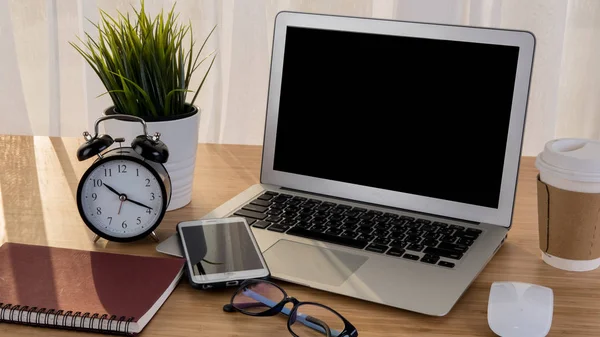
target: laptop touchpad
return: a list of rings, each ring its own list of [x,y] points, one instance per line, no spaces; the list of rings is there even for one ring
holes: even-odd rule
[[[340,285],[368,260],[368,257],[349,253],[332,249],[323,248],[305,244],[284,240],[280,240],[272,246],[263,254],[271,273],[276,277],[282,277],[289,276],[293,278],[335,286]]]

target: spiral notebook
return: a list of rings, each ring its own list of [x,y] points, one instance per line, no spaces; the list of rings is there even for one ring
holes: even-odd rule
[[[37,326],[94,331],[115,334],[137,334],[144,328],[166,300],[176,286],[182,275],[184,263],[184,259],[170,258],[145,257],[10,243],[6,243],[0,247],[0,322],[10,322]]]

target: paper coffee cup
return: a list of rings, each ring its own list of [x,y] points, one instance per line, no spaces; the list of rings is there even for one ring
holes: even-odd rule
[[[538,213],[540,248],[542,252],[542,257],[545,262],[557,268],[573,271],[586,271],[595,269],[600,266],[600,142],[583,139],[557,139],[547,143],[543,152],[539,154],[536,160],[536,166],[540,172],[538,179]]]

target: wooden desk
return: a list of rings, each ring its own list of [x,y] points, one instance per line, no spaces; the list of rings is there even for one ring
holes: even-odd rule
[[[492,282],[509,280],[535,283],[553,288],[555,293],[554,320],[550,336],[599,336],[600,330],[600,270],[586,273],[567,272],[552,268],[542,262],[538,248],[535,179],[537,172],[533,164],[533,158],[523,158],[520,174],[513,228],[505,245],[466,292],[451,312],[446,317],[430,317],[290,284],[280,282],[288,293],[302,300],[320,302],[331,306],[348,318],[358,329],[361,336],[494,336],[487,324],[487,300]],[[159,256],[155,249],[156,244],[149,239],[127,244],[102,241],[92,244],[92,235],[79,218],[75,200],[78,179],[92,160],[81,163],[76,160],[75,152],[82,139],[66,138],[0,136],[0,243],[13,242],[92,250]],[[143,332],[143,336],[288,336],[285,319],[281,317],[253,318],[238,314],[224,313],[221,308],[230,298],[231,290],[219,292],[204,292],[193,290],[184,279]],[[176,223],[183,220],[196,219],[258,181],[261,153],[259,146],[199,145],[192,203],[183,209],[167,213],[157,233],[162,240],[174,233]],[[0,323],[0,335],[39,336],[76,336],[77,332],[38,328]]]

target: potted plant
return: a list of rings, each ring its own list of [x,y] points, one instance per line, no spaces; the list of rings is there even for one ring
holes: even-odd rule
[[[115,18],[100,10],[100,23],[94,24],[98,31],[98,37],[93,37],[86,32],[84,39],[79,39],[82,46],[70,43],[85,59],[98,76],[106,88],[114,105],[105,110],[104,115],[125,114],[141,117],[147,122],[149,133],[160,132],[161,138],[169,147],[170,157],[165,166],[171,178],[173,191],[169,210],[180,208],[188,204],[191,200],[198,136],[200,111],[194,104],[215,60],[214,52],[201,56],[208,39],[214,31],[216,27],[209,33],[196,53],[191,24],[179,24],[174,5],[166,15],[163,11],[152,19],[145,11],[143,0],[140,10],[133,9],[134,15],[120,14]],[[114,137],[123,137],[129,142],[140,133],[139,125],[132,122],[111,120],[105,124],[106,132]],[[199,85],[194,92],[189,89],[192,76],[207,60],[210,61]]]

